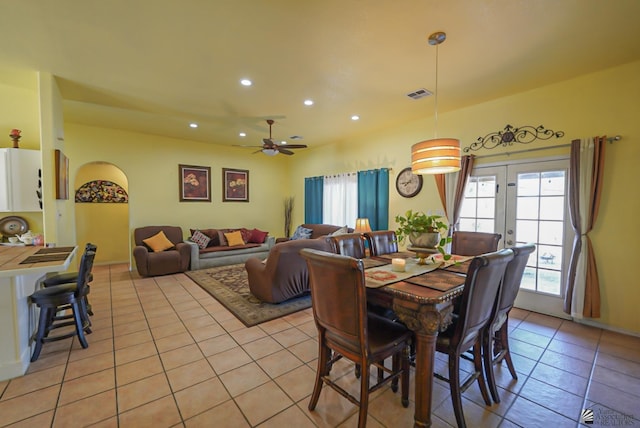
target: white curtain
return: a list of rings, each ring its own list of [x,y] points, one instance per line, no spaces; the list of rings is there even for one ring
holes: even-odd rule
[[[353,228],[356,222],[358,205],[358,181],[357,172],[332,175],[328,176],[324,176],[323,197],[323,223],[337,225],[341,226],[346,225]]]

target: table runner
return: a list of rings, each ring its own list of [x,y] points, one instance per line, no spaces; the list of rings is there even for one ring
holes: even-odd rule
[[[386,264],[382,266],[368,269],[365,270],[365,276],[366,286],[370,288],[378,288],[388,284],[404,280],[411,277],[436,270],[441,265],[438,263],[423,265],[419,265],[415,263],[407,263],[405,272],[398,272],[392,271],[392,264]]]
[[[73,251],[74,247],[51,247],[49,248],[43,248],[39,250],[34,254],[36,255],[40,255],[56,253],[67,253],[67,254]]]
[[[67,253],[60,253],[44,255],[33,255],[28,257],[18,264],[29,264],[46,262],[59,261],[65,260],[69,255],[68,251]]]

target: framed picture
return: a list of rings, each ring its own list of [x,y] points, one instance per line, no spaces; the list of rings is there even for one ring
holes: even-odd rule
[[[68,199],[69,189],[69,161],[67,157],[63,154],[61,150],[56,149],[54,159],[55,159],[56,195],[56,199],[60,200],[63,199],[65,200]]]
[[[244,170],[223,168],[223,202],[234,201],[245,202],[249,202],[249,170]]]
[[[179,180],[180,202],[197,202],[199,201],[211,202],[211,186],[210,167],[186,165],[179,165]]]

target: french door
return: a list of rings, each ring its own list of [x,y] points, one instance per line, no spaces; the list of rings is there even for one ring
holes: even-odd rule
[[[568,159],[553,159],[474,168],[467,187],[461,211],[459,230],[501,233],[503,237],[499,246],[506,248],[529,242],[536,244],[536,250],[529,258],[515,305],[522,308],[561,317],[568,318],[561,308],[566,288],[567,273],[573,235],[568,216]]]

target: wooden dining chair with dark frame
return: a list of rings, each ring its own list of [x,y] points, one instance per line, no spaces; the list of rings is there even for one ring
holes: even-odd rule
[[[386,254],[398,253],[398,239],[394,230],[385,230],[383,231],[375,231],[363,233],[368,243],[371,256],[380,256]]]
[[[503,235],[496,233],[458,231],[454,231],[452,235],[451,252],[452,254],[469,256],[477,256],[483,254],[497,251],[499,242]]]
[[[436,343],[436,351],[448,355],[448,378],[437,373],[434,376],[449,383],[453,408],[457,423],[460,428],[466,427],[462,404],[461,394],[477,380],[483,399],[487,405],[492,405],[484,378],[482,352],[483,335],[492,319],[493,311],[507,264],[513,259],[513,250],[505,249],[500,251],[477,256],[471,261],[467,274],[461,299],[459,309],[451,325],[437,336]],[[473,359],[474,371],[462,383],[460,379],[460,357],[471,348],[473,352]]]
[[[485,374],[493,401],[499,404],[500,400],[495,379],[494,366],[504,360],[513,379],[517,381],[517,375],[511,357],[508,336],[508,321],[509,313],[513,307],[515,299],[518,293],[526,265],[530,255],[536,248],[534,244],[526,244],[510,248],[514,254],[514,258],[509,263],[506,268],[498,301],[495,307],[492,319],[483,338],[483,359]]]
[[[401,324],[393,322],[368,312],[363,261],[355,258],[311,249],[303,249],[300,254],[306,259],[309,270],[313,314],[318,331],[319,353],[315,384],[308,408],[314,410],[318,402],[323,385],[326,384],[353,403],[359,406],[358,427],[365,427],[368,410],[369,394],[390,382],[393,391],[397,390],[398,377],[400,379],[402,406],[409,407],[409,372],[408,347],[413,333]],[[360,395],[359,399],[352,395],[330,377],[330,371],[334,363],[342,357],[360,365],[362,373],[360,377]],[[370,387],[370,365],[376,365],[388,375]],[[392,356],[392,368],[388,369],[379,363]]]

